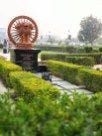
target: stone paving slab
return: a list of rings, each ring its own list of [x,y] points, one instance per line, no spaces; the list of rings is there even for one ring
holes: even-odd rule
[[[52,81],[52,84],[55,84],[56,86],[56,84],[60,86],[64,89],[69,90],[74,89],[78,89],[79,87],[70,83],[66,81],[60,80],[62,81]]]
[[[62,81],[62,79],[58,77],[56,77],[52,75],[51,78],[52,76],[52,80],[53,82],[56,81]]]

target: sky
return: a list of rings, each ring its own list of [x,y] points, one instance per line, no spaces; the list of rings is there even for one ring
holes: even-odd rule
[[[92,15],[95,17],[96,17],[102,21],[102,0],[0,0],[0,28],[7,28],[11,20],[15,17],[21,15],[25,15],[31,17],[37,23],[39,30],[39,36],[42,35],[50,34],[59,36],[62,38],[67,38],[68,34],[70,34],[73,36],[71,37],[76,37],[80,28],[80,23],[82,19],[83,18]]]

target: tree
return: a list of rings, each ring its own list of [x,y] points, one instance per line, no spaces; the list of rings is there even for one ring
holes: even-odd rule
[[[87,17],[83,19],[82,19],[80,24],[81,28],[78,34],[78,37],[79,41],[89,43],[91,43],[92,46],[95,39],[96,39],[101,35],[102,31],[102,25],[101,21],[96,18],[95,19],[92,15],[88,17]]]

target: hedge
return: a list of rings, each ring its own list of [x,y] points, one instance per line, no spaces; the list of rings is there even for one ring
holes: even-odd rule
[[[66,45],[57,45],[59,46],[51,45],[36,45],[38,46],[35,46],[43,51],[47,51],[60,52],[72,53],[81,52],[85,50],[81,48],[83,47],[78,47]]]
[[[102,53],[85,53],[81,54],[71,54],[71,56],[76,56],[89,57],[93,57],[95,61],[95,64],[102,64]]]
[[[22,68],[19,66],[10,62],[11,61],[5,61],[7,60],[0,59],[0,76],[2,79],[6,84],[6,85],[10,86],[9,79],[9,73],[12,71],[22,71]]]
[[[0,135],[3,136],[76,136],[101,136],[102,134],[102,128],[101,130],[102,124],[102,93],[96,94],[91,97],[81,94],[74,94],[70,97],[66,94],[61,95],[56,101],[54,101],[43,95],[44,96],[35,97],[32,101],[32,103],[27,103],[22,99],[17,100],[14,103],[9,95],[0,95]]]
[[[85,87],[91,91],[95,92],[102,91],[102,71],[99,71],[87,68],[83,66],[82,68],[82,66],[69,63],[56,61],[52,60],[48,60],[50,61],[47,61],[47,65],[52,74],[56,75],[56,76],[60,77],[65,80],[75,84],[84,85],[85,85]]]
[[[48,61],[47,62],[48,69],[52,72],[50,73],[55,74],[53,75],[57,76],[63,79],[71,82],[72,83],[76,84],[80,84],[80,82],[78,74],[79,69],[83,67],[81,66],[69,63],[56,61],[50,60]]]
[[[91,91],[95,92],[102,91],[102,72],[100,71],[90,69],[86,69],[84,68],[80,70],[80,76],[81,80],[88,90],[89,89]]]
[[[17,95],[18,95],[24,98],[24,99],[29,101],[30,100],[37,95],[41,95],[43,94],[51,96],[51,98],[54,98],[58,96],[59,94],[59,90],[52,85],[48,82],[40,78],[39,78],[35,75],[29,72],[19,71],[17,72],[10,72],[9,77],[11,86],[16,90]]]
[[[100,46],[99,51],[102,52],[102,47],[101,48]]]
[[[46,53],[48,52],[44,52],[42,53],[41,54],[41,58],[42,62],[44,60],[50,60],[48,59],[55,60],[60,60],[65,61],[66,55],[68,54],[64,53],[58,53],[50,52]]]
[[[76,54],[71,53],[73,54],[61,53],[56,53],[48,52],[44,52],[42,53],[41,54],[41,60],[49,60],[49,59],[53,60],[57,60],[66,61],[66,58],[69,57],[90,57],[94,58],[95,64],[101,64],[102,62],[102,53],[83,53],[79,54],[75,53]]]
[[[89,53],[93,51],[93,48],[89,46],[85,46],[84,49],[86,53]]]
[[[67,56],[65,60],[66,62],[71,63],[82,65],[87,66],[91,66],[92,67],[95,63],[94,58],[92,57],[79,57],[77,56],[78,57],[74,56],[70,57],[72,56]]]

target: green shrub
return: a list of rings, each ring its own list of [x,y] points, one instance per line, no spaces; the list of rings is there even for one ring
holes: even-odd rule
[[[84,69],[86,68],[80,70],[80,76],[81,80],[86,87],[88,89],[94,92],[102,91],[102,72],[100,71],[93,70],[89,69]]]
[[[74,56],[87,57],[93,57],[95,62],[95,64],[101,64],[102,62],[102,53],[84,53],[82,54],[70,54],[70,56]]]
[[[60,52],[73,53],[75,53],[79,50],[80,53],[80,47],[71,46],[67,45],[57,45],[59,46],[51,45],[37,45],[37,48],[41,49],[43,51],[47,51]],[[81,50],[82,52],[82,49]]]
[[[88,46],[87,46],[85,47],[84,48],[86,53],[88,53],[92,52],[93,48]]]
[[[62,78],[63,79],[68,81],[72,83],[79,84],[79,80],[78,73],[79,70],[82,66],[77,65],[69,63],[62,62],[49,60],[47,63],[47,65],[49,69],[52,73],[53,74],[57,76]]]
[[[82,57],[76,56],[78,57],[74,56],[76,57],[72,56],[71,58],[71,56],[67,56],[65,61],[70,63],[81,64],[79,65],[89,66],[93,66],[95,64],[94,59],[95,58],[89,57]]]
[[[67,57],[92,57],[94,60],[96,65],[97,64],[101,64],[102,62],[102,53],[81,53],[79,54],[80,53],[76,54],[71,53],[73,54],[62,53],[58,53],[46,52],[48,53],[45,52],[43,53],[41,53],[41,60],[50,60],[48,59],[57,60],[61,61],[59,60],[64,61],[65,61]]]
[[[60,60],[65,61],[66,54],[64,53],[58,53],[50,52],[46,53],[48,52],[45,52],[41,53],[41,60],[50,60],[48,59],[56,60]]]
[[[6,85],[10,86],[9,79],[9,73],[12,71],[20,71],[23,69],[21,67],[10,62],[2,59],[0,59],[0,76],[2,79],[6,84]]]
[[[35,97],[32,101],[32,103],[24,103],[26,102],[22,99],[17,100],[19,101],[13,102],[9,95],[0,95],[0,117],[1,115],[0,124],[0,134],[3,136],[66,136],[73,136],[77,135],[80,136],[101,136],[102,132],[101,125],[102,127],[102,94],[101,93],[97,94],[96,94],[91,97],[85,96],[87,95],[72,94],[71,98],[66,94],[61,95],[57,100],[58,101],[54,101],[43,95],[44,96]]]
[[[102,47],[101,48],[100,46],[99,51],[102,52]]]
[[[10,77],[10,83],[12,86],[16,91],[18,95],[22,97],[26,100],[32,100],[33,97],[37,95],[41,95],[43,94],[51,96],[51,98],[55,98],[55,97],[59,96],[59,90],[51,85],[50,83],[40,78],[39,78],[35,75],[29,72],[23,72],[25,71],[19,72],[20,71],[16,72],[10,72],[9,79]]]

